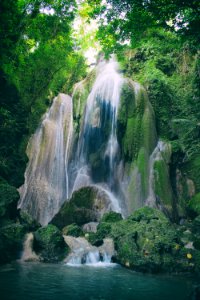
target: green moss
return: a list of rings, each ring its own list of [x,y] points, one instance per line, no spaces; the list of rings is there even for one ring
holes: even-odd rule
[[[26,227],[27,231],[34,231],[40,227],[40,224],[30,216],[27,212],[20,210],[19,216],[20,224],[21,224]]]
[[[84,187],[73,193],[71,200],[77,207],[84,207],[90,209],[92,208],[94,200],[95,194],[94,190],[92,188],[88,187]]]
[[[137,164],[138,170],[140,174],[141,178],[141,185],[143,196],[144,197],[146,197],[148,192],[148,168],[149,168],[148,164],[149,164],[147,151],[146,148],[142,147],[139,152],[137,160]]]
[[[156,145],[157,139],[157,137],[155,125],[155,121],[154,112],[152,108],[149,104],[145,110],[143,115],[141,129],[143,142],[142,143],[149,155],[151,154]]]
[[[120,213],[114,212],[110,211],[112,212],[109,212],[105,213],[101,219],[101,222],[105,222],[112,223],[117,222],[123,219],[122,218],[122,217]]]
[[[62,234],[64,235],[68,235],[76,237],[82,236],[83,235],[83,231],[82,230],[77,224],[73,223],[74,224],[71,224],[67,226],[65,226],[62,230]]]
[[[182,241],[182,231],[175,226],[171,224],[164,214],[159,210],[148,207],[143,207],[134,212],[131,216],[126,219],[113,223],[103,222],[99,224],[97,232],[93,238],[93,239],[98,237],[102,239],[107,236],[113,238],[115,246],[117,252],[116,259],[120,264],[138,271],[149,272],[178,272],[193,271],[198,269],[198,262],[195,256],[198,256],[198,250],[189,250],[184,248],[184,244]],[[187,255],[188,251],[192,253],[192,265]]]
[[[200,159],[199,154],[191,159],[187,163],[183,165],[183,169],[186,173],[187,172],[189,178],[192,179],[195,184],[196,190],[196,192],[200,192]]]
[[[170,181],[169,176],[168,166],[166,164],[164,160],[157,160],[156,162],[155,160],[154,167],[155,180],[154,187],[155,193],[159,198],[159,199],[163,205],[164,204],[170,211],[172,208],[172,197],[173,199]]]
[[[197,194],[189,201],[188,208],[191,210],[193,214],[197,216],[198,215],[200,215],[200,193]]]
[[[22,250],[24,238],[26,232],[26,228],[23,225],[19,224],[11,223],[8,225],[4,226],[0,228],[0,264],[2,263],[6,263],[12,260],[19,258]]]
[[[162,212],[156,209],[153,209],[147,206],[146,206],[137,210],[131,214],[128,218],[128,220],[136,221],[137,222],[144,221],[148,222],[152,220],[159,220],[166,223],[168,220]]]
[[[59,228],[61,229],[67,225],[74,223],[78,225],[82,225],[89,222],[94,221],[96,221],[96,214],[93,208],[93,206],[96,194],[93,188],[89,187],[84,187],[74,192],[70,201],[64,203],[59,211],[54,217],[51,222],[51,223],[55,225]]]
[[[54,262],[62,260],[67,254],[69,250],[66,244],[65,243],[61,233],[59,229],[55,226],[51,224],[50,225],[40,228],[35,232],[34,233],[34,250],[41,255],[42,259],[46,262]]]
[[[125,134],[123,140],[123,150],[125,157],[128,161],[132,161],[135,157],[136,158],[140,147],[140,143],[141,137],[140,139],[141,133],[141,121],[139,116],[134,117],[127,120],[127,124]]]

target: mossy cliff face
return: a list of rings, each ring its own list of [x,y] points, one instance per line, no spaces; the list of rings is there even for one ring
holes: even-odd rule
[[[145,90],[144,88],[137,83],[127,79],[123,87],[121,95],[121,102],[118,117],[118,137],[120,144],[124,163],[123,186],[127,200],[127,206],[128,214],[137,208],[143,206],[148,195],[149,158],[157,142],[157,138],[155,126],[154,113]]]
[[[173,199],[171,185],[170,181],[169,166],[171,155],[171,148],[169,144],[157,140],[157,136],[155,124],[155,117],[153,109],[150,103],[146,92],[142,86],[137,83],[130,80],[126,80],[121,93],[121,103],[118,115],[118,138],[121,147],[122,157],[124,164],[124,172],[122,175],[122,186],[126,198],[128,214],[129,214],[134,210],[145,205],[148,205],[165,209],[166,208],[171,216],[173,213]]]

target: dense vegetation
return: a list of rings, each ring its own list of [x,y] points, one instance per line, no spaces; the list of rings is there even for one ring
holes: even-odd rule
[[[72,22],[76,13],[76,1],[25,1],[21,0],[17,1],[6,1],[2,0],[0,6],[1,27],[0,32],[1,41],[0,58],[1,62],[0,77],[1,90],[0,99],[1,103],[0,118],[1,122],[0,133],[1,146],[0,147],[0,175],[11,184],[17,186],[23,183],[23,175],[26,158],[24,153],[27,143],[27,139],[37,126],[41,116],[49,105],[56,94],[61,91],[71,93],[73,84],[78,81],[85,72],[85,66],[83,57],[74,50],[75,46],[72,37]]]
[[[59,92],[71,93],[74,83],[80,80],[85,74],[86,67],[84,58],[76,49],[75,42],[72,37],[72,24],[77,11],[77,6],[75,0],[65,1],[37,0],[33,1],[25,0],[2,0],[0,4],[0,17],[1,21],[0,36],[1,45],[0,50],[0,158],[0,225],[0,235],[2,256],[1,261],[6,261],[16,255],[24,235],[25,230],[19,224],[15,224],[16,220],[20,218],[16,209],[19,196],[16,188],[23,184],[25,167],[27,162],[27,158],[25,152],[28,140],[30,136],[36,128],[42,115],[50,105],[55,95]]]

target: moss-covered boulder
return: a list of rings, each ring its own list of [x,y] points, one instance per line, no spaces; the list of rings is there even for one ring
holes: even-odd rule
[[[82,188],[74,193],[70,201],[64,203],[60,210],[54,217],[51,222],[51,223],[55,225],[59,228],[61,229],[64,227],[73,223],[75,223],[79,225],[82,225],[91,221],[96,221],[96,217],[95,213],[92,209],[94,201],[95,194],[93,189],[89,187],[85,187],[87,188]]]
[[[14,223],[7,224],[7,225],[0,228],[0,264],[2,263],[6,263],[12,260],[14,260],[20,258],[20,255],[23,248],[23,244],[24,238],[26,231],[25,227],[23,225]]]
[[[83,231],[82,230],[77,224],[73,223],[74,224],[71,224],[67,226],[65,226],[62,230],[62,234],[68,236],[78,237],[83,235]]]
[[[101,223],[104,222],[112,223],[117,222],[121,220],[122,220],[122,215],[119,213],[112,211],[110,212],[105,213],[101,219]]]
[[[68,252],[68,249],[64,241],[64,239],[60,230],[55,226],[51,224],[47,226],[40,228],[35,232],[34,233],[34,244],[33,246],[36,253],[40,255],[41,259],[45,262],[56,262],[61,260],[65,258]]]
[[[73,223],[75,223],[80,226],[87,223],[91,222],[95,222],[99,220],[105,212],[110,210],[110,200],[108,196],[104,191],[97,188],[98,187],[84,187],[73,193],[72,197],[69,202],[65,202],[58,213],[54,217],[51,222],[51,223],[55,225],[61,229],[64,227]]]

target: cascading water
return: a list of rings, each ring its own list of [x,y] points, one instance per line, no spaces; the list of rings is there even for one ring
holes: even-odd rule
[[[73,127],[72,126],[72,100],[70,97],[60,93],[59,96],[55,98],[51,107],[45,115],[41,124],[31,139],[28,146],[27,153],[29,158],[29,162],[25,174],[25,184],[19,189],[20,195],[19,209],[20,208],[28,212],[43,225],[46,225],[58,211],[64,201],[68,196],[68,159]]]
[[[99,247],[92,246],[85,238],[81,237],[76,238],[71,236],[64,236],[64,239],[67,244],[70,248],[71,252],[65,260],[67,265],[74,266],[86,265],[91,266],[114,266],[115,264],[111,262],[113,256],[115,255],[114,244],[112,239],[104,239],[103,245]]]
[[[124,79],[118,71],[118,64],[114,59],[110,59],[109,63],[104,61],[99,64],[97,68],[97,77],[87,100],[83,122],[79,138],[75,156],[71,164],[72,179],[71,186],[71,193],[81,187],[93,184],[102,188],[110,193],[113,193],[117,187],[117,179],[115,175],[116,168],[119,152],[119,148],[116,131],[117,125],[117,116],[120,100],[120,94]],[[112,198],[113,210],[120,211],[120,206],[118,201],[114,195],[112,194]]]

